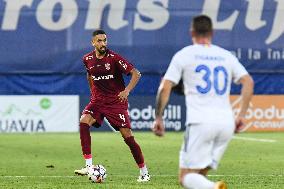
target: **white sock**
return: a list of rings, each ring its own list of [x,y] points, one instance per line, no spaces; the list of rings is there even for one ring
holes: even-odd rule
[[[140,169],[140,175],[143,175],[148,174],[148,170],[146,166],[146,164],[141,168]]]
[[[88,158],[90,159],[85,159],[86,163],[86,166],[91,167],[92,165],[92,158]]]
[[[194,173],[190,173],[185,175],[182,182],[183,186],[187,189],[214,189],[215,185],[215,183],[207,179],[207,178],[200,174]]]

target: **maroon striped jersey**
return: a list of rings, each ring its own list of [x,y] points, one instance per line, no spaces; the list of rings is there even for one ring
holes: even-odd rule
[[[123,77],[123,73],[124,74],[128,75],[134,67],[128,61],[118,54],[110,50],[107,50],[106,55],[101,59],[96,58],[95,50],[83,56],[83,62],[87,71],[92,78],[91,95],[91,102],[98,104],[102,108],[128,109],[128,102],[121,102],[119,99],[118,94],[125,89],[125,85]]]

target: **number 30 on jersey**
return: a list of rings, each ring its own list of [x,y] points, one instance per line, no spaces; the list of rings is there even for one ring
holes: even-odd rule
[[[199,86],[201,85],[197,85],[196,88],[199,93],[205,94],[209,92],[213,88],[216,94],[221,95],[225,94],[227,90],[228,86],[228,74],[226,69],[222,66],[218,66],[213,69],[213,71],[211,71],[209,67],[203,64],[196,67],[195,72],[203,74],[203,76],[202,78],[205,83],[205,85]],[[223,75],[222,80],[223,78],[223,82],[221,81],[219,81],[221,77],[220,78],[221,73]],[[221,83],[224,85],[220,86],[219,87],[219,83]],[[211,76],[213,73],[213,77]]]

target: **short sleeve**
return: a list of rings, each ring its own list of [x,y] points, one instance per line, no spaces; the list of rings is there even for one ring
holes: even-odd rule
[[[248,74],[248,73],[244,66],[240,63],[236,57],[233,57],[232,62],[233,67],[232,68],[232,76],[234,83],[239,84],[239,81],[243,76]]]
[[[134,66],[121,56],[117,54],[116,53],[115,58],[116,64],[120,71],[125,74],[128,75],[130,72],[134,67]]]
[[[181,78],[182,74],[182,65],[178,55],[177,53],[172,59],[168,68],[164,77],[164,79],[169,80],[175,83],[176,84],[178,84]]]
[[[89,69],[88,69],[86,61],[86,57],[84,56],[82,59],[83,64],[87,72],[89,73]]]

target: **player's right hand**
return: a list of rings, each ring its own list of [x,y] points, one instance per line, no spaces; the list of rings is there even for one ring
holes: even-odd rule
[[[239,133],[245,126],[245,118],[240,116],[238,116],[235,121],[235,133]]]
[[[162,118],[156,118],[153,124],[152,130],[154,133],[156,135],[162,137],[160,136],[164,136],[165,132],[165,130],[164,123]]]

